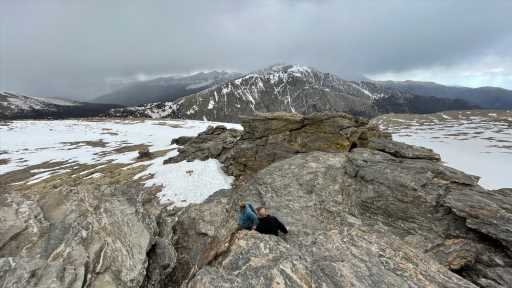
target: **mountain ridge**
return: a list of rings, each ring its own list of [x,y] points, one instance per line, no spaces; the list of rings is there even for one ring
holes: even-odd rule
[[[346,112],[357,116],[372,117],[379,114],[390,112],[425,113],[442,111],[444,109],[469,109],[476,108],[462,101],[440,100],[432,98],[427,98],[396,89],[388,88],[371,81],[351,81],[342,79],[331,73],[326,73],[310,67],[299,65],[276,64],[208,88],[194,94],[183,97],[173,102],[152,103],[140,106],[112,110],[108,115],[116,117],[163,117],[232,122],[239,122],[239,116],[259,112],[295,112],[306,114],[317,112]],[[420,109],[413,103],[417,101],[423,102]],[[428,110],[429,102],[433,108]]]
[[[387,81],[374,81],[390,88],[394,88],[406,92],[412,93],[423,96],[430,96],[449,99],[458,99],[466,101],[473,105],[476,105],[486,109],[508,109],[512,108],[512,91],[504,88],[491,86],[484,86],[475,88],[460,86],[453,86],[445,85],[433,82],[414,81],[410,80],[402,81],[395,81],[389,80]]]
[[[0,92],[0,119],[25,119],[29,118],[34,119],[54,118],[58,119],[74,117],[94,117],[106,112],[111,109],[122,107],[119,105],[105,104],[82,102],[57,98],[51,98],[35,97],[16,94],[8,92]]]
[[[173,101],[181,97],[196,93],[204,89],[231,79],[241,76],[243,74],[236,72],[219,71],[215,70],[214,71],[200,72],[184,75],[177,75],[166,77],[161,77],[145,81],[135,82],[127,85],[91,100],[96,103],[115,104],[126,106],[134,106],[157,102]]]

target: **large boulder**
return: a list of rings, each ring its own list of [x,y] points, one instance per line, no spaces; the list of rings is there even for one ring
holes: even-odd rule
[[[3,287],[140,287],[146,275],[147,253],[153,245],[157,230],[155,210],[149,207],[154,205],[144,195],[145,189],[136,183],[122,184],[89,183],[75,187],[66,185],[45,187],[40,185],[26,191],[5,191],[0,196],[0,230],[2,234],[0,248],[0,283]]]
[[[382,138],[369,139],[368,148],[384,152],[390,154],[399,158],[414,159],[424,159],[436,161],[440,161],[441,159],[440,155],[432,150],[427,148],[411,145]]]
[[[177,262],[174,270],[168,279],[168,283],[172,283],[178,286],[182,283],[190,279],[199,269],[208,264],[228,249],[233,235],[237,228],[237,205],[236,198],[232,190],[220,190],[203,203],[199,204],[193,204],[180,211],[173,229],[175,235],[173,244],[177,253]]]
[[[357,147],[367,147],[370,139],[391,139],[390,135],[380,131],[377,127],[369,125],[367,120],[342,113],[315,113],[307,115],[276,112],[278,113],[258,113],[254,115],[240,117],[244,132],[231,129],[219,128],[211,128],[194,138],[178,138],[175,143],[184,146],[179,149],[180,154],[168,160],[164,163],[170,163],[188,160],[216,158],[223,163],[225,172],[236,177],[249,176],[272,163],[291,157],[297,154],[315,151],[334,152],[346,152]]]
[[[449,194],[444,199],[444,204],[449,207],[458,215],[466,219],[466,225],[493,237],[499,240],[510,249],[512,250],[512,189],[502,189],[493,191],[489,191],[480,189],[460,189]]]
[[[290,287],[294,288],[311,287],[450,287],[477,287],[441,266],[429,257],[408,247],[398,239],[386,235],[369,232],[367,229],[354,227],[350,229],[324,231],[302,236],[302,245],[287,242],[278,237],[259,234],[255,232],[243,232],[239,233],[228,254],[218,259],[215,263],[200,270],[188,284],[190,288],[209,287]]]
[[[174,157],[165,160],[164,164],[180,162],[186,160],[206,160],[212,158],[219,158],[226,151],[232,148],[239,139],[241,137],[242,131],[235,129],[228,129],[222,125],[217,126],[210,126],[204,131],[200,133],[195,137],[185,136],[179,137],[172,140],[172,144],[183,146],[178,149],[179,154]]]
[[[486,191],[476,184],[479,179],[430,160],[401,158],[376,150],[357,148],[348,153],[336,153],[316,152],[301,154],[266,167],[240,188],[233,201],[243,199],[267,207],[288,226],[290,233],[284,241],[276,237],[238,233],[225,253],[201,269],[188,282],[190,287],[200,287],[205,283],[216,283],[214,287],[253,287],[257,286],[296,287],[433,287],[476,287],[456,274],[461,275],[482,287],[509,287],[512,270],[511,252],[492,235],[477,231],[466,224],[466,219],[454,213],[450,207],[444,204],[451,194],[460,191],[468,191],[467,197],[474,197]]]

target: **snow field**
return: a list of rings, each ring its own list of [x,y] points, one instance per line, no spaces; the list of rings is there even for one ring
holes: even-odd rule
[[[79,120],[63,120],[59,121],[14,121],[0,127],[0,159],[9,159],[8,163],[0,166],[0,175],[20,169],[47,162],[63,162],[68,163],[58,168],[32,170],[36,175],[24,182],[28,184],[33,184],[50,177],[71,171],[76,164],[100,164],[119,163],[137,165],[147,165],[147,169],[134,178],[145,176],[145,186],[161,186],[161,191],[159,195],[162,202],[172,202],[181,206],[191,203],[201,202],[214,192],[220,189],[230,188],[233,179],[225,175],[221,169],[221,164],[216,160],[185,162],[163,165],[163,160],[175,155],[175,150],[169,152],[165,155],[148,161],[135,163],[138,151],[118,152],[114,150],[126,146],[143,144],[149,146],[150,151],[155,151],[176,148],[176,145],[171,145],[172,139],[182,136],[194,136],[203,131],[209,126],[222,124],[230,128],[242,129],[240,125],[235,124],[200,121],[152,120],[139,121],[119,120],[101,121]],[[87,178],[102,177],[101,173],[94,173]],[[100,168],[100,166],[81,173],[83,175]]]

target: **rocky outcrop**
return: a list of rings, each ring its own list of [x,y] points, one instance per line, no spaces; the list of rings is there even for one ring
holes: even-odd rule
[[[370,139],[390,139],[390,135],[379,130],[373,126],[369,126],[367,120],[340,113],[314,113],[306,116],[293,113],[258,113],[253,116],[242,117],[243,132],[219,127],[209,129],[197,137],[192,139],[185,137],[178,138],[174,143],[185,146],[179,149],[180,154],[165,162],[177,162],[185,160],[216,158],[223,163],[226,173],[238,177],[251,175],[272,163],[288,158],[294,155],[313,151],[336,152],[346,152],[356,147],[367,147]]]
[[[180,208],[163,207],[156,204],[150,192],[140,184],[128,182],[123,184],[91,183],[77,187],[62,185],[51,190],[9,191],[0,195],[0,287],[327,287],[467,287],[504,288],[512,286],[511,207],[512,193],[510,189],[488,191],[478,185],[478,177],[444,166],[438,155],[427,149],[395,142],[364,120],[341,114],[314,114],[307,116],[280,113],[259,115],[244,118],[242,131],[228,129],[224,127],[210,128],[195,138],[187,137],[178,138],[175,143],[181,145],[178,156],[167,161],[216,158],[223,162],[227,172],[239,178],[233,189],[218,191],[202,203]],[[236,223],[240,201],[247,201],[266,207],[288,227],[289,235],[279,237],[238,230]]]
[[[488,191],[480,189],[463,189],[450,193],[444,200],[444,204],[452,209],[458,215],[466,219],[466,225],[472,228],[482,232],[500,241],[512,251],[512,189],[503,189],[492,191]]]
[[[204,268],[189,282],[188,287],[292,287],[420,287],[476,287],[469,282],[450,272],[431,259],[407,247],[397,239],[387,235],[372,233],[365,229],[353,228],[338,231],[334,230],[319,232],[313,235],[302,235],[303,246],[292,245],[277,237],[248,232],[239,233],[228,254],[214,264]]]
[[[467,226],[465,220],[443,204],[451,193],[466,189],[484,192],[476,183],[475,178],[433,161],[400,158],[378,151],[358,147],[349,153],[334,153],[316,152],[303,154],[275,163],[257,173],[232,199],[244,199],[267,207],[288,226],[290,233],[285,239],[244,232],[237,233],[229,250],[196,273],[189,283],[189,287],[200,287],[206,283],[218,283],[217,287],[307,287],[399,287],[404,286],[425,287],[508,287],[511,283],[508,275],[512,272],[511,251],[494,239]]]
[[[65,185],[43,188],[39,186],[28,191],[3,191],[0,195],[0,236],[0,287],[139,287],[145,278],[147,263],[147,252],[152,248],[157,231],[155,206],[151,196],[140,185],[132,184],[113,185],[105,183],[90,183],[76,187]],[[173,247],[166,246],[167,251]]]
[[[172,144],[183,146],[178,149],[179,154],[172,158],[165,160],[163,164],[180,162],[186,160],[193,160],[197,159],[202,160],[206,160],[212,158],[221,158],[221,155],[233,147],[242,135],[242,131],[235,129],[228,129],[224,126],[220,125],[221,126],[210,126],[203,132],[199,133],[197,137],[193,137],[183,136],[172,140]]]
[[[249,118],[242,123],[244,130],[238,141],[222,147],[221,153],[198,153],[220,159],[226,166],[226,172],[238,171],[241,178],[248,177],[237,186],[236,193],[225,193],[214,196],[217,200],[216,211],[226,211],[215,216],[216,224],[210,224],[199,214],[212,209],[212,204],[200,204],[194,207],[193,215],[186,216],[197,220],[189,228],[209,225],[213,227],[231,219],[239,201],[243,200],[267,207],[289,227],[290,234],[283,238],[236,231],[232,223],[224,226],[220,234],[194,233],[203,237],[199,243],[224,243],[210,246],[188,244],[189,249],[178,251],[178,259],[188,259],[193,255],[212,253],[216,256],[197,263],[183,282],[190,287],[370,287],[509,287],[512,283],[512,260],[507,229],[510,225],[510,190],[488,191],[478,186],[478,177],[466,174],[441,164],[439,155],[428,149],[394,142],[385,134],[349,116],[337,114],[302,116],[291,114],[264,114]],[[209,143],[222,143],[227,129],[182,142],[185,159],[193,156],[198,147],[207,147]],[[190,141],[199,141],[202,145],[191,148]],[[185,233],[183,239],[201,239]],[[237,165],[244,167],[235,171]],[[211,137],[210,142],[203,137]],[[176,267],[181,267],[179,260]]]
[[[441,156],[430,149],[411,145],[399,142],[393,141],[389,139],[371,139],[368,144],[368,148],[384,152],[390,154],[399,158],[414,159],[424,159],[436,161],[441,161]]]

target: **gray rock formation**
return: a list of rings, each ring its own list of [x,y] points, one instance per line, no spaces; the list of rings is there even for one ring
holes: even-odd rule
[[[512,189],[488,191],[478,185],[478,177],[444,166],[435,153],[427,149],[394,142],[384,133],[362,120],[342,114],[315,114],[308,116],[278,113],[245,118],[243,132],[222,127],[210,128],[195,138],[185,137],[177,139],[175,143],[181,145],[179,156],[168,161],[215,158],[223,162],[227,172],[238,177],[234,189],[218,191],[202,203],[180,208],[165,208],[156,204],[152,193],[139,184],[128,181],[124,184],[90,183],[76,187],[65,185],[42,191],[7,191],[0,196],[0,287],[364,287],[512,287],[512,244]],[[236,231],[239,201],[248,201],[265,206],[289,228],[290,233],[281,237],[263,235],[250,231]]]
[[[390,154],[399,158],[414,159],[426,159],[436,161],[440,161],[441,159],[440,155],[427,148],[409,145],[404,143],[393,141],[389,139],[374,139],[376,138],[370,140],[368,144],[368,148],[384,152]]]
[[[308,115],[302,115],[294,113],[256,113],[255,115],[242,117],[243,132],[232,129],[228,130],[221,127],[211,128],[192,139],[185,137],[178,138],[174,143],[185,146],[178,150],[181,154],[165,161],[166,163],[177,162],[188,160],[216,158],[222,162],[227,173],[237,177],[250,175],[274,162],[288,158],[296,154],[314,151],[337,152],[346,152],[356,147],[367,147],[370,139],[391,139],[390,135],[379,130],[374,126],[369,126],[368,121],[362,118],[353,117],[343,113],[315,113]]]
[[[253,147],[266,152],[303,145],[305,137],[292,137],[293,133],[305,129],[318,137],[317,143],[322,143],[322,132],[327,126],[338,132],[344,130],[333,123],[345,123],[342,116],[315,115],[314,119],[323,119],[320,126],[304,126],[307,117],[282,114],[271,114],[249,119],[239,140],[215,155],[226,164],[226,171],[239,171],[245,176],[256,173],[246,181],[240,181],[235,193],[224,193],[215,197],[225,198],[224,203],[233,203],[225,211],[236,211],[238,201],[247,200],[267,207],[288,226],[290,233],[285,239],[244,232],[239,232],[230,224],[231,233],[223,232],[224,240],[202,235],[215,243],[231,243],[228,249],[215,249],[217,257],[194,268],[185,281],[189,287],[203,287],[208,283],[213,287],[378,287],[509,287],[512,283],[512,261],[508,237],[511,190],[488,191],[478,186],[478,178],[445,166],[439,162],[439,155],[427,149],[390,141],[386,134],[373,133],[363,144],[352,146],[358,137],[353,138],[339,151],[326,149],[324,145],[303,146],[303,150],[297,149],[268,161],[273,164],[253,166],[254,159],[261,159],[266,157],[241,157],[236,151]],[[232,169],[230,165],[239,165],[223,155],[237,155],[238,163],[247,163],[252,169]],[[227,214],[215,216],[217,227],[233,217]],[[199,203],[194,209],[198,211],[224,208]],[[182,151],[188,151],[187,157],[194,157],[194,149],[187,150],[187,140]],[[222,143],[223,133],[217,133],[218,139],[207,143]],[[194,223],[186,231],[204,224]],[[186,251],[186,255],[196,255],[200,252]],[[202,217],[186,216],[201,221]],[[361,125],[359,129],[374,129]],[[347,117],[350,121],[352,127],[355,120]],[[335,138],[327,137],[329,144]],[[270,142],[274,135],[281,135]],[[190,256],[178,256],[186,260]],[[189,235],[184,239],[195,239]]]
[[[454,191],[465,189],[485,191],[476,185],[475,178],[429,160],[397,158],[378,151],[358,148],[349,153],[333,153],[317,152],[302,154],[273,164],[257,173],[234,197],[266,206],[288,226],[290,233],[283,239],[243,232],[236,235],[229,250],[194,275],[188,287],[200,287],[206,283],[218,283],[216,287],[268,287],[272,285],[288,287],[475,287],[470,282],[482,287],[509,287],[512,268],[510,250],[495,240],[465,225],[465,219],[458,216],[442,203]]]
[[[111,185],[91,183],[77,187],[69,186],[55,187],[45,190],[31,190],[23,193],[13,190],[0,193],[0,236],[0,287],[140,287],[146,275],[147,252],[152,247],[157,230],[154,204],[140,185],[133,184],[121,185]],[[167,245],[168,250],[173,248]]]

